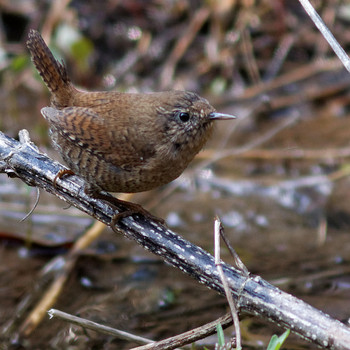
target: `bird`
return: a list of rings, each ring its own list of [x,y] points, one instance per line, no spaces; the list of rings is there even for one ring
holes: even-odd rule
[[[233,120],[235,116],[217,112],[213,106],[204,98],[193,92],[176,90],[147,93],[129,93],[113,91],[104,91],[90,92],[77,89],[70,80],[65,65],[55,58],[38,31],[31,29],[28,36],[27,46],[30,52],[32,61],[51,94],[51,106],[42,108],[41,112],[49,125],[53,145],[58,151],[70,169],[58,175],[59,178],[66,173],[73,173],[81,176],[85,180],[84,191],[99,199],[101,192],[136,193],[150,190],[166,184],[179,177],[212,134],[214,123],[219,120]],[[137,204],[137,210],[131,210],[126,216],[140,209]]]

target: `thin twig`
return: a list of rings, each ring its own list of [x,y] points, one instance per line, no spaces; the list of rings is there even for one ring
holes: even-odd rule
[[[346,69],[350,72],[350,60],[348,56],[344,50],[340,45],[335,38],[316,11],[308,0],[299,0],[301,4],[312,20],[316,26],[332,48]]]
[[[241,335],[238,315],[238,311],[237,309],[228,285],[227,279],[223,271],[222,267],[222,263],[220,255],[220,232],[222,228],[221,223],[218,217],[216,217],[214,223],[214,238],[215,260],[215,264],[219,273],[225,292],[228,303],[230,307],[232,317],[235,330],[236,338],[236,345],[237,349],[241,349]]]
[[[234,249],[227,238],[220,222],[220,229],[219,231],[220,235],[228,249],[229,249],[231,255],[234,259],[235,264],[237,268],[241,270],[248,278],[249,274],[249,271],[245,265],[242,261],[239,256]]]
[[[197,340],[205,338],[210,335],[214,334],[217,330],[217,325],[220,324],[224,329],[232,325],[232,317],[230,313],[227,314],[207,324],[178,335],[164,340],[132,349],[133,350],[171,350],[187,344],[191,344]]]
[[[113,336],[119,339],[123,339],[129,341],[133,341],[139,344],[148,344],[153,342],[152,340],[138,336],[132,334],[124,331],[118,330],[114,328],[102,325],[98,323],[82,318],[54,309],[50,309],[48,312],[50,319],[55,317],[71,323],[75,324],[84,328],[93,330],[97,332]]]
[[[33,213],[37,206],[39,202],[40,196],[40,189],[38,188],[36,188],[36,192],[37,194],[35,202],[33,206],[29,212],[19,221],[23,222],[24,221]]]

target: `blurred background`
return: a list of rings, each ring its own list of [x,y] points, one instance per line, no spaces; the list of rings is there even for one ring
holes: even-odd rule
[[[81,89],[143,92],[182,89],[199,93],[221,112],[236,115],[237,121],[218,123],[213,138],[181,177],[169,185],[150,192],[134,195],[131,200],[140,203],[154,214],[165,219],[171,229],[208,251],[213,253],[213,219],[216,214],[221,218],[227,236],[250,271],[344,322],[349,319],[350,275],[350,200],[349,162],[350,152],[350,77],[297,1],[210,0],[205,2],[185,0],[124,1],[0,0],[0,131],[17,139],[19,130],[26,128],[39,149],[60,161],[58,154],[51,148],[46,123],[39,111],[49,104],[49,93],[31,63],[25,43],[30,27],[39,30],[57,58],[65,60],[72,82]],[[54,307],[64,311],[155,340],[160,340],[209,322],[227,312],[226,300],[164,263],[160,259],[106,228],[101,236],[90,246],[80,252]],[[92,332],[47,317],[26,336],[22,330],[28,311],[20,312],[20,304],[29,299],[31,309],[46,291],[41,276],[46,265],[58,256],[65,256],[75,241],[94,223],[91,218],[50,195],[42,192],[37,208],[24,222],[20,221],[36,202],[36,190],[0,173],[0,307],[1,349],[131,349],[135,344]],[[341,0],[313,1],[315,7],[345,51],[350,49],[350,5]],[[284,332],[269,322],[243,314],[241,324],[244,348],[265,349],[272,334]],[[317,348],[291,335],[284,346],[289,349],[310,349]],[[213,349],[218,337],[213,336],[196,343],[196,349]],[[223,259],[232,264],[229,253],[223,248]],[[233,331],[230,327],[225,333],[229,340]]]

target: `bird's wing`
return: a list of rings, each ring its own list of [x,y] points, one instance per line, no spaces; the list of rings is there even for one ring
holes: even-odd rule
[[[74,145],[88,150],[92,153],[103,155],[105,160],[125,169],[144,164],[149,158],[154,156],[155,152],[154,146],[141,137],[130,137],[130,133],[128,129],[125,125],[121,128],[113,128],[102,118],[88,108],[80,107],[69,107],[58,110],[50,107],[44,107],[41,111],[46,120],[48,121],[52,129],[57,132],[69,142],[74,143]]]

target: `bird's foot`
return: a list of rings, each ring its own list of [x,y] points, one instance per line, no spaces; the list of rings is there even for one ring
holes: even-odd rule
[[[63,176],[70,175],[68,176],[72,175],[76,175],[75,174],[72,170],[68,169],[62,169],[64,170],[60,170],[55,177],[53,181],[53,185],[56,189],[57,185],[57,180],[62,178]]]
[[[150,220],[164,225],[165,221],[161,218],[154,216],[140,205],[136,203],[125,201],[112,196],[106,195],[100,192],[94,194],[94,198],[103,200],[115,208],[116,212],[118,210],[119,212],[114,214],[110,222],[110,226],[115,232],[115,228],[119,221],[124,218],[135,214],[139,214],[144,216]],[[126,207],[124,211],[120,211],[120,206]]]

